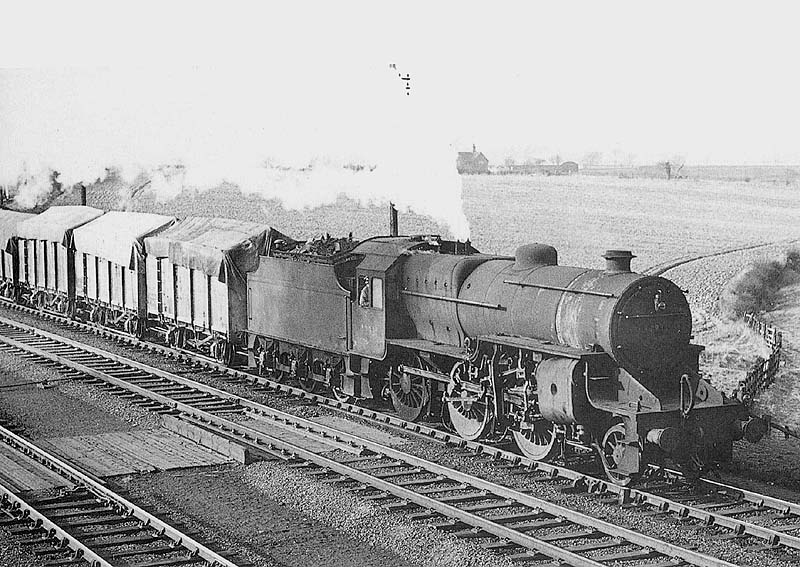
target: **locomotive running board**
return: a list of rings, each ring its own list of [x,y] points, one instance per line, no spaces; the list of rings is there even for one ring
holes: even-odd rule
[[[520,348],[536,352],[557,356],[575,359],[582,359],[598,357],[608,357],[607,353],[603,352],[591,352],[586,350],[565,346],[555,344],[531,338],[505,335],[483,335],[478,337],[479,342],[502,345],[514,348]]]
[[[575,359],[601,358],[609,358],[606,352],[594,352],[555,344],[530,338],[504,335],[482,335],[477,338],[479,343],[497,344],[514,348],[520,348],[553,356],[557,356]],[[387,344],[397,346],[405,349],[423,352],[429,352],[463,360],[467,360],[469,356],[465,349],[460,347],[438,343],[423,339],[395,339],[386,339]]]
[[[455,358],[466,360],[468,355],[465,349],[460,347],[438,343],[423,339],[386,339],[387,344],[397,346],[402,348],[416,351],[429,352]]]

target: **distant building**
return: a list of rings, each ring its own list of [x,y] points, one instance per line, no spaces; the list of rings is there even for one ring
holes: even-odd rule
[[[489,174],[489,161],[482,152],[477,152],[474,143],[472,152],[459,152],[458,154],[456,167],[459,174]]]
[[[579,169],[578,163],[571,161],[562,162],[559,166],[559,170],[558,174],[562,175],[567,174],[567,175],[572,174],[578,173]]]

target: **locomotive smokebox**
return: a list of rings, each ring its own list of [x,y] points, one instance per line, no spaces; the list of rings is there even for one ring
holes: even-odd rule
[[[612,274],[617,273],[631,273],[631,260],[636,257],[630,251],[624,250],[607,250],[602,257],[606,259],[606,273]]]

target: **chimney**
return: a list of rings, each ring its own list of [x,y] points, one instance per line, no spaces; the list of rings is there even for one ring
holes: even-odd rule
[[[398,236],[399,232],[398,217],[398,212],[394,204],[390,202],[389,205],[389,232],[390,236]]]
[[[84,206],[88,205],[87,204],[87,190],[84,184],[83,183],[79,183],[77,188],[79,192],[80,198],[80,204]]]
[[[473,145],[473,154],[477,153],[476,149],[476,145],[474,143]]]
[[[612,274],[619,273],[631,273],[631,260],[636,257],[630,251],[624,250],[607,250],[602,257],[606,259],[606,273]]]

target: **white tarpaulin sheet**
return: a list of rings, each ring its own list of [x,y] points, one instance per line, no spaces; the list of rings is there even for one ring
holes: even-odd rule
[[[21,222],[36,216],[35,214],[21,212],[3,209],[0,209],[0,250],[6,250],[10,239],[17,235],[18,224]]]
[[[168,257],[173,264],[199,270],[209,275],[216,277],[222,282],[226,282],[233,278],[244,279],[244,273],[254,270],[258,265],[258,256],[264,253],[267,233],[269,227],[251,222],[220,218],[189,217],[156,235],[145,239],[146,254],[158,257]]]
[[[102,215],[104,211],[86,206],[54,206],[34,217],[19,223],[17,227],[17,236],[21,238],[43,240],[56,242],[68,247],[71,243],[72,230]]]
[[[96,256],[135,270],[136,262],[144,258],[143,242],[145,237],[152,235],[173,224],[176,218],[168,216],[136,212],[111,211],[73,231],[73,243],[76,251]]]

